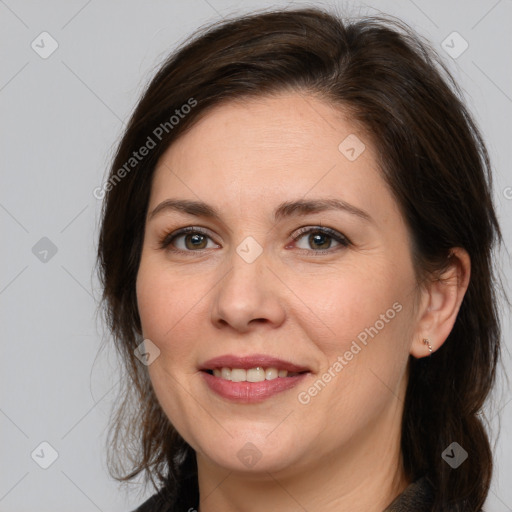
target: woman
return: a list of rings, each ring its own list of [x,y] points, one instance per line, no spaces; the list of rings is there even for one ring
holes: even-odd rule
[[[247,15],[207,29],[170,56],[149,85],[132,116],[113,163],[106,191],[98,253],[107,319],[127,370],[126,391],[111,430],[112,470],[124,482],[143,472],[159,491],[137,511],[346,510],[480,511],[489,489],[493,457],[479,413],[494,382],[500,335],[494,286],[492,248],[501,236],[492,201],[490,168],[486,148],[448,72],[424,43],[400,22],[371,18],[349,24],[316,8]],[[114,463],[128,452],[130,467]]]

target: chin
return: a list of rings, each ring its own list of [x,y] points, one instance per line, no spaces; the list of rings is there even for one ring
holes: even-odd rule
[[[232,445],[226,450],[204,450],[203,455],[209,459],[211,463],[224,469],[231,472],[242,473],[246,475],[252,475],[258,479],[262,477],[266,479],[270,478],[269,473],[279,473],[288,469],[294,465],[294,461],[290,453],[273,453],[267,448],[260,449],[254,443],[246,442],[240,449],[236,450]]]
[[[191,444],[194,449],[213,464],[229,471],[254,475],[281,472],[292,467],[296,467],[301,455],[297,450],[298,446],[304,447],[304,442],[293,437],[291,432],[286,432],[285,429],[278,435],[267,428],[258,432],[252,424],[250,430],[238,435],[234,434],[232,438],[227,432],[221,437],[210,437],[206,439],[197,439],[198,443]]]

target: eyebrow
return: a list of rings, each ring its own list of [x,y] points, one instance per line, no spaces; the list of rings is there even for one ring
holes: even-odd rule
[[[274,210],[274,220],[277,221],[287,217],[300,216],[332,210],[342,211],[358,217],[368,222],[374,222],[368,213],[340,199],[317,199],[307,200],[301,199],[282,203]],[[221,216],[218,210],[212,206],[200,201],[189,200],[167,199],[156,206],[149,214],[148,220],[152,220],[156,216],[165,211],[175,211],[182,212],[189,215],[208,218],[217,220],[221,220]]]

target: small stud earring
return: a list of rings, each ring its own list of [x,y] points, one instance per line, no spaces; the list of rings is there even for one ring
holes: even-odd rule
[[[423,339],[423,343],[427,345],[430,353],[434,352],[433,351],[432,346],[429,339],[428,338],[424,338],[426,339]]]

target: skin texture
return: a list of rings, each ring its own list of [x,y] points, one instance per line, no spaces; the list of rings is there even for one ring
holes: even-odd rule
[[[161,354],[147,367],[158,399],[168,418],[197,454],[201,500],[200,511],[319,510],[381,511],[409,484],[402,471],[399,442],[409,358],[430,355],[422,339],[428,337],[435,351],[442,345],[451,330],[469,280],[470,262],[464,250],[454,248],[451,268],[438,280],[420,287],[415,279],[408,229],[394,199],[381,176],[370,141],[344,114],[319,99],[296,92],[218,105],[165,152],[156,168],[148,212],[168,198],[203,201],[220,211],[220,221],[166,209],[148,219],[137,281],[137,298],[144,336],[157,346]],[[256,404],[233,403],[216,395],[206,386],[198,367],[210,358],[225,354],[246,355],[266,354],[309,367],[311,371],[299,386]],[[340,199],[368,213],[370,222],[348,212],[333,210],[274,219],[273,214],[279,203],[303,199]],[[164,250],[158,243],[168,234],[186,226],[201,226],[208,235],[199,251],[182,235]],[[306,232],[295,242],[292,237],[302,227],[330,226],[351,242],[345,247],[327,236],[311,240]],[[351,133],[366,145],[359,157],[351,162],[337,147]],[[250,235],[264,251],[250,264],[235,250]],[[349,361],[344,356],[362,331],[385,323]],[[330,367],[334,377],[305,405],[298,400]],[[256,446],[262,457],[250,468],[237,455],[249,441]],[[340,355],[346,363],[340,371],[331,369]],[[395,303],[395,316],[385,316]]]

